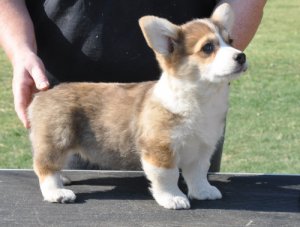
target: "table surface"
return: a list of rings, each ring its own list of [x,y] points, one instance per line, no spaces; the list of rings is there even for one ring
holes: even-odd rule
[[[224,199],[213,201],[191,201],[191,210],[167,210],[157,205],[148,191],[148,183],[142,172],[94,171],[63,171],[72,181],[72,185],[66,187],[75,191],[77,198],[74,204],[53,204],[43,201],[39,188],[37,179],[32,170],[0,170],[0,226],[20,225],[25,226],[135,226],[300,226],[300,175],[281,175],[213,174],[209,175],[210,182],[221,190]],[[181,179],[179,182],[180,186],[186,193],[186,187]]]

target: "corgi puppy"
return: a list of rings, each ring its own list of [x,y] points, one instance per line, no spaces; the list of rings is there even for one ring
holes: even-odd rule
[[[69,83],[59,85],[50,90],[38,93],[30,105],[28,113],[31,125],[30,135],[33,151],[34,170],[38,177],[42,194],[45,201],[65,203],[74,201],[76,197],[73,191],[64,188],[63,184],[66,179],[59,174],[70,154],[78,153],[84,158],[97,163],[104,169],[135,169],[142,167],[151,184],[152,195],[158,204],[168,209],[190,209],[189,198],[201,200],[213,200],[222,198],[220,191],[208,182],[207,177],[211,157],[218,141],[223,134],[224,122],[228,106],[229,82],[239,76],[247,67],[245,54],[231,46],[230,32],[233,24],[233,14],[229,4],[221,4],[208,19],[196,19],[180,26],[173,24],[167,20],[153,16],[144,16],[138,22],[148,45],[154,52],[162,71],[159,81],[126,84],[110,83]],[[181,191],[178,186],[179,168],[188,186],[188,197]]]

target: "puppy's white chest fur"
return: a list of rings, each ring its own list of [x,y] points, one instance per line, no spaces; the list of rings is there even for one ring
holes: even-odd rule
[[[170,77],[163,74],[161,79],[155,87],[154,93],[164,107],[173,113],[180,115],[182,119],[180,124],[173,128],[171,135],[172,147],[173,151],[177,153],[179,168],[181,164],[186,164],[191,162],[199,157],[199,152],[208,152],[210,156],[215,148],[215,146],[223,133],[225,122],[225,118],[228,107],[228,97],[229,87],[227,83],[220,84],[202,83],[204,82],[196,83],[177,81],[175,77],[170,80]]]

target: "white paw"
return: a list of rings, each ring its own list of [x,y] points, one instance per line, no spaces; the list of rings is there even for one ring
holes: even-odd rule
[[[214,200],[223,198],[221,193],[216,187],[209,185],[204,187],[202,186],[201,188],[201,186],[196,190],[192,190],[194,191],[189,192],[189,198],[193,199],[204,200]]]
[[[76,197],[73,191],[66,189],[55,189],[51,190],[47,190],[47,191],[43,193],[44,199],[46,201],[51,202],[64,203],[75,202],[73,201],[77,198]]]
[[[154,194],[153,195],[157,203],[163,207],[169,209],[189,209],[190,207],[190,203],[188,199],[184,194],[180,195],[174,195],[166,192],[162,192],[164,193]]]

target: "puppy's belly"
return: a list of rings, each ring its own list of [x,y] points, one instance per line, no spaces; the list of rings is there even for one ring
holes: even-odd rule
[[[71,154],[79,154],[83,159],[88,161],[92,164],[96,164],[98,168],[104,170],[141,170],[141,168],[140,155],[135,151],[134,150],[130,151],[125,151],[127,150],[120,151],[106,150],[103,148],[99,147],[95,148],[91,148],[87,149],[81,148],[72,149],[70,153]],[[73,160],[70,156],[68,162]]]

